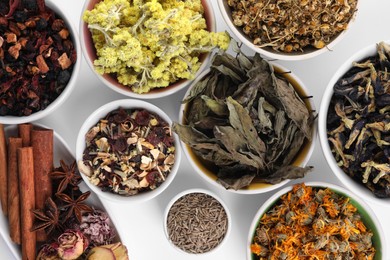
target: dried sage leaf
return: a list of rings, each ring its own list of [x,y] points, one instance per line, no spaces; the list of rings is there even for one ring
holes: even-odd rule
[[[190,92],[190,98],[186,98],[187,105],[185,117],[186,125],[174,123],[172,129],[178,134],[182,141],[190,146],[196,155],[216,167],[217,181],[227,189],[241,189],[249,185],[253,180],[261,177],[263,182],[274,183],[285,179],[302,177],[307,170],[297,167],[292,169],[290,174],[286,171],[300,150],[304,142],[310,140],[313,125],[314,117],[292,87],[285,78],[276,75],[271,65],[257,54],[251,58],[246,56],[239,50],[235,58],[225,52],[218,53],[213,59],[210,71]]]

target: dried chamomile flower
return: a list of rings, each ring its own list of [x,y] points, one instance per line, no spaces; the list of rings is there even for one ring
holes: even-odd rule
[[[357,4],[357,0],[347,0],[343,1],[335,0],[314,0],[310,1],[304,0],[260,0],[256,1],[248,0],[227,0],[228,5],[231,7],[233,24],[241,28],[243,32],[251,38],[254,44],[260,47],[272,47],[274,50],[288,53],[300,51],[309,46],[319,49],[323,48],[333,40],[338,35],[347,28],[349,22],[353,17]]]

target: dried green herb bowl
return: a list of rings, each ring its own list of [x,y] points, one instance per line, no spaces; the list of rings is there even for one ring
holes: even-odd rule
[[[333,172],[343,185],[362,198],[369,202],[377,203],[386,207],[390,207],[390,197],[377,197],[367,186],[363,185],[364,176],[369,173],[368,184],[373,185],[375,176],[379,175],[379,171],[371,167],[371,172],[365,172],[370,168],[364,168],[363,163],[371,160],[379,163],[383,163],[382,158],[386,158],[384,153],[388,146],[377,146],[373,151],[370,147],[374,145],[377,141],[371,129],[367,125],[377,121],[378,115],[380,115],[379,108],[372,112],[367,113],[367,106],[371,101],[361,103],[365,94],[355,100],[347,101],[346,97],[354,94],[347,89],[344,94],[335,96],[335,88],[337,85],[341,92],[344,87],[340,87],[340,80],[344,79],[344,75],[348,72],[350,73],[354,62],[359,62],[367,59],[370,57],[373,62],[379,58],[372,58],[376,55],[379,44],[373,44],[362,49],[354,54],[341,65],[330,80],[324,92],[321,102],[318,121],[318,128],[320,145],[327,162]],[[341,99],[345,100],[342,106],[345,108],[353,106],[360,108],[355,111],[362,111],[360,119],[354,118],[354,113],[347,112],[346,118],[354,125],[350,130],[346,127],[343,128],[344,122],[340,118],[346,110],[341,108],[338,116],[333,115],[337,104]],[[347,84],[345,86],[351,89],[357,89],[352,91],[358,94],[357,87],[360,86],[365,89],[370,85],[366,81],[371,77],[369,72],[364,81],[355,81],[359,84]],[[344,162],[335,148],[335,143],[340,145],[340,149],[349,163],[348,167],[343,166]],[[362,152],[356,152],[360,146],[356,145],[362,141]],[[381,85],[379,80],[374,86],[379,89]],[[384,132],[379,135],[383,138],[389,135]],[[390,189],[390,182],[387,180],[387,193]],[[388,118],[390,113],[387,111],[382,115]],[[356,73],[365,69],[353,68]],[[386,192],[386,188],[380,187],[381,192]],[[362,127],[358,128],[358,122],[363,123]],[[375,99],[379,100],[379,95],[375,94]],[[358,157],[357,163],[354,162],[354,157]],[[351,172],[351,175],[344,171],[346,169]],[[378,187],[374,191],[376,192],[380,191]],[[387,106],[388,102],[380,106]],[[337,131],[336,124],[340,126]],[[355,178],[351,178],[352,172]],[[355,134],[356,140],[352,138]],[[380,66],[376,66],[378,71]],[[389,44],[389,41],[383,43]],[[365,131],[366,134],[360,134]]]
[[[69,37],[73,43],[73,47],[76,53],[77,57],[72,69],[70,77],[60,94],[49,104],[45,104],[45,108],[38,111],[34,112],[27,116],[18,116],[10,115],[0,116],[0,123],[5,124],[20,124],[35,121],[43,118],[49,115],[61,106],[70,96],[77,83],[79,73],[82,59],[82,53],[78,33],[66,10],[61,9],[54,0],[46,0],[45,2],[47,6],[51,10],[64,21],[69,33]],[[29,80],[24,88],[21,87],[16,90],[12,90],[13,92],[20,91],[20,95],[27,96],[25,102],[31,104],[35,102],[36,95],[33,91],[32,80]],[[16,100],[8,100],[6,90],[3,90],[1,100],[2,104],[6,103],[15,104]],[[59,86],[57,78],[52,79],[53,87],[54,88]],[[46,74],[41,77],[49,78]],[[33,66],[36,66],[34,57]],[[50,69],[55,65],[50,65]],[[43,99],[45,95],[41,95]],[[13,63],[8,65],[13,66]],[[43,101],[38,103],[44,103]],[[14,78],[16,79],[17,74]]]
[[[170,131],[169,126],[172,122],[169,116],[157,106],[142,100],[122,99],[105,104],[93,112],[85,121],[79,131],[76,144],[76,159],[81,176],[89,189],[96,193],[98,197],[117,203],[141,203],[152,199],[161,194],[172,182],[178,171],[181,159],[181,149],[178,137]],[[133,118],[129,119],[128,115],[133,115],[135,111],[147,111],[148,115],[143,116],[142,128],[137,127],[140,123]],[[123,109],[127,115],[116,113],[110,119],[113,123],[106,121],[105,126],[100,124],[101,120],[114,111],[118,111],[119,108]],[[88,150],[86,139],[97,145]],[[149,137],[155,138],[156,142],[150,141]],[[160,122],[166,122],[165,126]],[[88,154],[85,160],[84,154]],[[93,165],[99,167],[87,167]],[[102,183],[102,187],[97,185]],[[107,184],[106,180],[110,180]]]
[[[339,196],[337,200],[344,203],[344,201],[350,203],[358,210],[355,212],[361,216],[360,220],[366,228],[372,232],[371,240],[372,245],[375,249],[375,254],[373,259],[377,260],[388,259],[388,250],[385,239],[384,232],[374,212],[363,200],[353,193],[344,188],[333,184],[322,182],[309,182],[307,183],[299,184],[311,189],[313,193],[321,189],[322,190],[328,189],[333,193]],[[266,214],[271,214],[270,210],[276,210],[276,206],[281,204],[282,196],[285,196],[285,203],[292,201],[298,201],[291,199],[293,195],[288,196],[289,193],[302,194],[302,203],[307,202],[308,198],[314,198],[314,195],[306,197],[308,193],[304,192],[300,193],[301,188],[297,189],[295,185],[283,188],[271,196],[259,209],[255,215],[250,226],[246,247],[246,260],[258,260],[259,256],[251,252],[259,248],[251,245],[266,243],[254,241],[254,237],[260,237],[256,230],[260,223],[266,221]],[[299,245],[294,243],[294,248],[304,249],[304,247],[311,248],[315,243],[322,251],[326,252],[327,248],[331,248],[328,243],[329,236],[323,241],[315,240],[311,246],[309,243]],[[309,229],[306,234],[315,233],[310,231],[318,220],[321,220],[320,209],[323,213],[328,211],[322,210],[324,200],[318,200],[316,196],[316,202],[319,205],[316,209],[315,217],[310,220],[314,222],[305,226]],[[279,215],[282,220],[278,223],[285,225],[287,221],[289,213]],[[340,234],[334,234],[331,240],[340,242]],[[337,255],[342,254],[341,247],[333,252]],[[340,207],[340,211],[337,217],[343,216],[345,218],[342,207]],[[300,233],[300,236],[297,235],[295,239],[300,241],[302,235],[306,235]],[[364,228],[354,234],[364,234]],[[331,225],[332,220],[329,221],[323,228]],[[299,217],[297,214],[295,220],[292,216],[293,221],[298,221]],[[270,248],[274,248],[275,244],[270,242]],[[355,254],[351,259],[358,259]],[[302,212],[302,217],[306,213]],[[298,230],[296,226],[294,230]],[[271,232],[271,229],[266,232]]]
[[[346,28],[321,43],[318,48],[314,47],[316,43],[294,50],[286,51],[278,50],[273,49],[283,47],[287,49],[287,45],[291,46],[295,43],[290,44],[280,43],[283,39],[291,38],[297,32],[304,31],[299,35],[300,41],[312,40],[309,36],[322,33],[321,28],[335,28],[336,25],[329,25],[327,21],[318,19],[317,24],[314,30],[312,25],[308,26],[312,30],[309,34],[307,29],[303,28],[306,24],[299,20],[296,20],[302,10],[306,10],[308,16],[311,16],[318,9],[318,2],[325,3],[324,1],[300,1],[301,6],[298,6],[297,1],[268,1],[264,0],[256,1],[217,0],[219,9],[222,16],[228,27],[236,38],[252,50],[272,59],[295,61],[309,59],[330,51],[343,39],[354,22],[358,12],[360,1],[357,1],[355,12],[347,9],[347,13],[353,13],[351,19],[345,24]],[[265,46],[261,46],[261,44],[254,44],[255,39],[250,37],[244,33],[244,28],[249,26],[248,24],[257,28],[256,36],[262,35],[268,38],[269,45]],[[242,10],[236,11],[227,3],[233,3],[242,6]],[[282,14],[295,7],[297,7],[298,14]],[[234,19],[232,13],[239,13],[243,17]],[[282,27],[279,35],[272,35],[273,30],[277,30]],[[285,28],[286,23],[287,25],[297,24],[296,28]],[[285,21],[278,21],[280,17],[285,17]],[[334,15],[334,11],[327,10],[328,12]],[[322,14],[317,14],[316,17],[321,17]],[[242,23],[241,27],[235,25]],[[308,12],[307,8],[312,8]],[[248,12],[254,12],[249,15]],[[257,23],[253,21],[258,19]],[[285,6],[282,8],[278,5]],[[336,9],[341,11],[341,8]],[[325,33],[329,30],[324,30]],[[301,17],[304,19],[311,20]]]
[[[135,92],[131,89],[131,85],[125,85],[119,82],[115,73],[106,73],[102,74],[97,72],[94,63],[98,58],[97,52],[94,43],[91,32],[87,23],[83,20],[84,12],[93,10],[96,5],[104,0],[86,0],[82,9],[79,27],[81,46],[84,56],[88,65],[96,77],[106,86],[116,92],[131,98],[146,99],[154,99],[168,96],[175,93],[188,86],[192,81],[192,79],[179,79],[166,87],[160,87],[152,88],[149,92],[139,93]],[[212,7],[211,2],[207,0],[201,0],[204,10],[204,17],[206,21],[208,31],[212,32],[216,32],[216,23],[214,13]],[[199,57],[201,64],[195,75],[195,77],[201,73],[207,66],[210,59],[211,52],[202,53]],[[113,6],[113,13],[117,12],[119,18],[121,6],[116,10]],[[146,75],[152,72],[145,70],[144,74]],[[167,51],[172,46],[168,46],[165,51]],[[128,55],[127,52],[121,55]],[[128,52],[133,51],[129,48]],[[126,71],[130,71],[129,67]],[[119,58],[117,63],[120,63]],[[160,44],[164,46],[164,43]]]
[[[285,179],[278,183],[274,184],[270,184],[259,180],[255,177],[250,184],[242,188],[235,189],[231,188],[226,189],[223,185],[218,182],[218,167],[210,161],[206,161],[196,154],[194,150],[187,144],[182,141],[181,143],[184,152],[189,162],[197,174],[205,181],[218,189],[222,189],[231,192],[241,194],[255,194],[269,192],[279,188],[288,183],[290,179]],[[293,73],[280,65],[272,64],[275,73],[286,79],[292,85],[299,97],[301,97],[306,107],[310,113],[315,113],[315,105],[304,83]],[[313,122],[310,134],[311,136],[311,140],[306,138],[295,155],[290,164],[291,165],[305,168],[314,150],[316,136],[317,134],[316,123]],[[187,121],[188,115],[192,101],[186,103],[182,103],[180,110],[179,119],[180,124],[184,125],[188,125]],[[196,84],[200,82],[202,78],[209,74],[210,70],[205,70],[189,87],[184,97],[184,100],[194,91]]]

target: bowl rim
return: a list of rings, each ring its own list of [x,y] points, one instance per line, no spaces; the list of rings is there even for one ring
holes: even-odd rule
[[[211,191],[203,188],[191,188],[182,191],[173,196],[168,203],[165,208],[163,218],[163,222],[164,234],[169,244],[179,252],[186,256],[190,255],[194,255],[205,256],[213,253],[223,246],[228,240],[232,227],[232,219],[231,214],[227,205],[218,195]],[[167,227],[167,220],[169,212],[173,204],[180,198],[191,193],[201,193],[209,195],[215,199],[221,204],[225,211],[227,216],[228,223],[227,230],[223,239],[220,244],[215,247],[209,251],[202,253],[198,253],[198,254],[187,252],[181,249],[172,242],[169,237]]]
[[[381,245],[381,249],[382,259],[386,259],[387,254],[386,239],[383,228],[380,222],[375,213],[367,203],[354,193],[347,189],[335,184],[319,181],[315,181],[313,182],[302,182],[307,186],[322,188],[329,188],[333,191],[337,193],[341,193],[346,195],[350,198],[354,200],[360,206],[365,210],[368,216],[373,223],[378,233],[379,239]],[[252,260],[252,254],[250,248],[253,238],[254,231],[258,224],[258,222],[261,216],[268,211],[271,206],[283,195],[291,191],[295,184],[287,186],[273,194],[272,196],[267,199],[257,211],[251,222],[247,238],[246,249],[246,260]]]
[[[248,195],[253,194],[257,194],[269,192],[278,189],[286,184],[291,181],[291,179],[287,179],[277,184],[271,185],[267,185],[263,187],[255,189],[241,189],[237,190],[231,189],[227,189],[206,174],[204,172],[197,164],[192,158],[191,151],[190,153],[191,148],[186,144],[180,140],[181,145],[185,155],[188,160],[190,164],[197,174],[201,176],[203,180],[217,188],[229,192]],[[317,135],[317,124],[313,121],[312,130],[312,139],[309,146],[307,153],[304,159],[301,163],[301,166],[306,166],[312,155],[315,147]],[[277,64],[271,61],[270,63],[273,67],[278,69],[284,72],[289,72],[289,76],[298,84],[304,93],[309,94],[308,88],[306,86],[292,71],[279,64]],[[183,99],[185,99],[189,94],[191,90],[197,82],[210,72],[210,67],[201,73],[191,84],[188,88],[185,94]],[[185,111],[187,105],[186,103],[182,103],[179,110],[179,121],[177,122],[183,123]],[[313,110],[316,110],[313,98],[307,99],[307,101]]]
[[[228,14],[231,12],[226,9],[226,0],[217,0],[219,9],[222,16],[228,27],[239,40],[245,44],[249,48],[253,51],[263,55],[272,59],[282,60],[287,61],[300,61],[312,58],[324,53],[329,52],[334,49],[334,48],[345,36],[351,27],[355,22],[357,14],[359,10],[361,0],[357,0],[357,3],[355,12],[348,23],[347,29],[344,30],[334,37],[332,41],[323,48],[314,50],[314,51],[306,53],[298,54],[298,52],[290,53],[291,54],[280,52],[280,53],[269,51],[263,48],[258,47],[249,40],[232,22]]]
[[[103,0],[86,0],[81,10],[79,25],[79,30],[81,49],[86,62],[93,73],[100,81],[105,86],[118,93],[128,97],[129,98],[135,98],[148,100],[149,99],[155,99],[165,97],[174,94],[188,86],[191,82],[199,76],[204,69],[206,69],[211,59],[212,52],[204,53],[204,59],[201,64],[193,79],[182,79],[176,82],[172,83],[170,88],[156,88],[157,92],[149,92],[140,94],[136,93],[129,89],[122,88],[111,82],[106,78],[111,78],[117,82],[117,80],[106,73],[102,75],[96,72],[93,62],[88,51],[86,42],[88,37],[88,25],[84,22],[83,17],[84,13],[88,8],[92,1],[96,1],[95,5]],[[215,11],[212,7],[212,4],[207,0],[201,0],[203,5],[207,7],[209,15],[207,22],[210,28],[209,32],[216,32],[216,24]],[[118,85],[125,86],[118,82]],[[91,44],[93,45],[93,41],[91,39]],[[92,45],[90,48],[94,48]]]
[[[99,120],[110,112],[121,107],[128,109],[145,109],[150,112],[157,114],[159,116],[171,126],[172,125],[172,121],[168,115],[160,108],[146,101],[134,99],[120,99],[108,103],[98,108],[86,118],[77,135],[75,159],[77,163],[81,160],[85,147],[85,135],[90,128],[96,124]],[[108,192],[104,192],[97,186],[91,183],[86,175],[81,172],[79,173],[90,190],[91,190],[101,199],[103,199],[118,203],[138,203],[150,200],[161,194],[172,182],[178,172],[181,160],[181,149],[178,136],[173,132],[172,132],[175,142],[175,162],[169,174],[164,182],[160,186],[153,190],[148,191],[131,196],[124,196]]]
[[[377,43],[371,44],[361,49],[350,56],[336,71],[326,86],[321,102],[318,118],[318,128],[319,142],[327,163],[332,171],[341,182],[353,192],[364,199],[387,207],[390,207],[390,198],[378,198],[369,190],[356,181],[355,181],[339,167],[332,153],[328,142],[327,127],[327,117],[330,101],[334,93],[333,88],[336,82],[352,67],[352,63],[363,59],[375,54]],[[384,42],[390,43],[390,40]]]
[[[57,5],[55,0],[46,0],[46,6],[52,10],[63,19],[67,26],[70,31],[70,35],[72,39],[77,55],[77,59],[73,67],[70,79],[66,86],[59,96],[44,109],[36,112],[28,116],[0,116],[0,123],[7,124],[20,124],[27,123],[41,119],[47,116],[60,107],[67,99],[71,94],[77,83],[79,73],[82,59],[82,54],[81,47],[79,39],[79,34],[74,25],[73,21],[70,17],[67,10],[63,10]]]

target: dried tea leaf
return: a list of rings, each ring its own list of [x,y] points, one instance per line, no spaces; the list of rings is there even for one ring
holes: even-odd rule
[[[219,116],[224,116],[228,115],[228,111],[226,105],[222,102],[211,98],[205,95],[202,95],[201,98],[205,103],[208,108],[214,113]]]
[[[217,182],[227,189],[232,189],[237,190],[248,186],[252,182],[256,175],[251,169],[245,166],[239,165],[235,165],[230,167],[226,167],[219,171],[218,176]],[[243,173],[245,174],[240,174]]]
[[[248,150],[247,145],[244,138],[241,133],[236,130],[232,127],[228,126],[220,126],[214,128],[214,134],[215,138],[219,140],[223,144],[227,151],[231,153],[232,157],[236,159],[240,164],[245,165],[251,166],[257,169],[260,169],[264,167],[264,162],[259,156],[255,156],[249,157],[239,152],[243,150]]]
[[[252,148],[260,157],[263,157],[266,150],[264,142],[260,138],[257,133],[250,117],[247,110],[240,105],[237,101],[230,97],[229,96],[226,100],[229,111],[229,120],[231,125],[236,129],[241,132],[248,143],[248,146]]]
[[[311,130],[310,126],[311,116],[306,106],[302,100],[297,94],[293,87],[286,81],[274,76],[275,82],[275,92],[283,106],[286,113],[305,135],[308,140],[311,140]]]
[[[186,125],[182,125],[175,122],[172,125],[172,130],[177,133],[180,137],[181,140],[185,143],[191,145],[200,143],[211,142],[210,138],[201,132],[197,130],[193,127]]]
[[[303,168],[292,165],[288,165],[288,166],[283,167],[278,170],[275,172],[270,174],[263,178],[261,177],[260,177],[256,180],[263,182],[274,184],[280,183],[282,181],[288,179],[295,179],[302,178],[309,172],[314,168],[310,166],[308,166]]]

